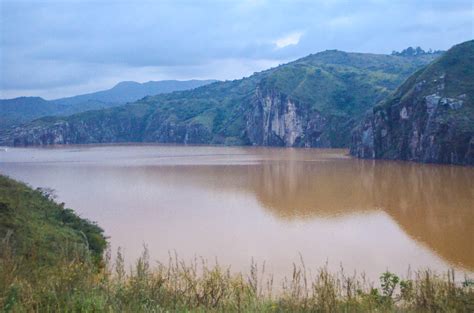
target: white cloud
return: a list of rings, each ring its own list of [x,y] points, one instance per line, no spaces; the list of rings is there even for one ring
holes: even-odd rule
[[[292,45],[297,45],[299,42],[303,34],[303,32],[292,32],[292,33],[277,39],[273,41],[273,42],[278,50],[279,49]]]

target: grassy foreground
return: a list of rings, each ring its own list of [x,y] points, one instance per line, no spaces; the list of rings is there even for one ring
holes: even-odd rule
[[[236,274],[218,265],[209,265],[201,259],[186,263],[172,256],[168,263],[151,266],[146,249],[132,269],[125,268],[123,256],[119,250],[113,261],[109,253],[104,253],[106,242],[101,229],[96,225],[77,216],[71,211],[54,202],[50,194],[42,190],[33,190],[25,185],[0,176],[0,309],[6,312],[230,312],[474,312],[474,286],[468,279],[463,283],[456,283],[452,270],[441,276],[428,270],[414,273],[412,278],[402,280],[393,273],[382,273],[379,282],[373,283],[366,281],[363,277],[346,275],[343,271],[332,274],[322,267],[313,278],[308,276],[304,263],[294,267],[292,277],[280,283],[274,283],[268,275],[264,275],[262,267],[252,264],[248,275]]]

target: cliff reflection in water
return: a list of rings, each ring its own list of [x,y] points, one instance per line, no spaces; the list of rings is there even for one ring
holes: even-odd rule
[[[474,250],[472,244],[474,237],[474,172],[472,168],[388,161],[359,160],[344,158],[281,158],[275,159],[264,159],[258,163],[226,165],[170,166],[161,167],[159,171],[147,170],[149,174],[157,173],[169,183],[206,185],[215,190],[222,189],[253,194],[265,209],[280,220],[308,220],[316,218],[335,218],[351,214],[357,214],[379,210],[387,213],[410,237],[423,244],[449,262],[473,271],[474,267]]]
[[[323,165],[306,162],[295,163],[291,166],[282,166],[278,164],[264,164],[260,171],[253,172],[259,176],[253,188],[257,197],[264,207],[281,219],[308,219],[316,217],[334,216],[376,210],[382,210],[389,214],[408,235],[427,246],[451,263],[474,270],[474,251],[472,247],[474,236],[474,180],[472,168],[425,165],[386,161],[342,160],[337,162],[327,162]]]

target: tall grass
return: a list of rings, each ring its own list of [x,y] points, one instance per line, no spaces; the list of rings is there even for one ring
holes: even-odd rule
[[[56,266],[49,268],[37,268],[21,257],[15,255],[4,240],[1,247],[0,262],[0,308],[7,312],[245,312],[474,312],[474,284],[466,278],[463,283],[457,283],[452,270],[444,274],[438,274],[428,270],[415,272],[412,279],[401,279],[393,273],[383,272],[378,283],[369,282],[362,276],[346,275],[343,270],[333,274],[324,267],[320,268],[314,277],[309,277],[305,264],[294,265],[292,276],[281,282],[274,282],[271,276],[264,273],[264,267],[251,262],[249,274],[234,273],[218,264],[210,265],[200,258],[187,263],[172,254],[167,262],[151,267],[147,249],[131,268],[126,268],[123,255],[119,249],[113,262],[109,252],[105,258],[105,266],[99,270],[93,259],[78,255],[73,258],[64,256]]]

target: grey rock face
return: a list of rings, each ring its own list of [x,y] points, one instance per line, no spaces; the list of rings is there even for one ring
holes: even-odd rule
[[[368,114],[366,118],[355,128],[352,134],[352,143],[357,142],[357,145],[352,144],[350,150],[351,154],[360,158],[375,158],[374,139],[374,117],[372,114]]]
[[[444,96],[438,93],[430,94],[424,97],[421,89],[414,88],[413,92],[399,100],[391,101],[388,106],[376,108],[373,113],[368,114],[366,119],[353,130],[352,135],[351,154],[361,158],[375,158],[398,159],[432,163],[441,163],[474,165],[474,137],[471,131],[474,121],[470,115],[472,111],[472,103],[464,94],[454,98]],[[469,100],[470,108],[465,107],[465,103]],[[463,115],[463,108],[467,109]]]
[[[302,104],[275,90],[268,90],[262,91],[259,87],[255,93],[253,104],[247,116],[246,131],[249,141],[252,145],[275,146],[298,147],[330,147],[331,143],[329,134],[331,130],[328,127],[327,119],[318,112],[310,109],[307,105]]]
[[[425,99],[427,112],[430,117],[435,111],[440,101],[441,97],[436,94],[431,94],[433,95],[426,96]]]
[[[254,145],[287,146],[290,147],[300,142],[303,136],[303,124],[301,110],[292,100],[276,91],[271,91],[263,94],[261,90],[257,89],[255,94],[253,106],[247,118],[247,131],[250,142]]]
[[[455,46],[433,62],[407,79],[392,95],[375,107],[372,112],[368,114],[364,122],[358,125],[352,132],[351,154],[358,157],[365,158],[397,159],[421,162],[467,165],[474,165],[474,39]],[[368,134],[373,133],[373,138]]]
[[[44,126],[40,125],[29,128],[18,128],[14,130],[14,136],[8,136],[7,138],[13,138],[12,142],[5,141],[4,143],[15,146],[70,144],[107,143],[128,142],[149,142],[172,143],[199,144],[210,143],[212,137],[210,132],[204,125],[197,123],[188,123],[178,122],[171,119],[155,121],[155,122],[140,118],[124,117],[120,119],[111,119],[101,116],[94,119],[70,121],[59,121],[52,125]]]

